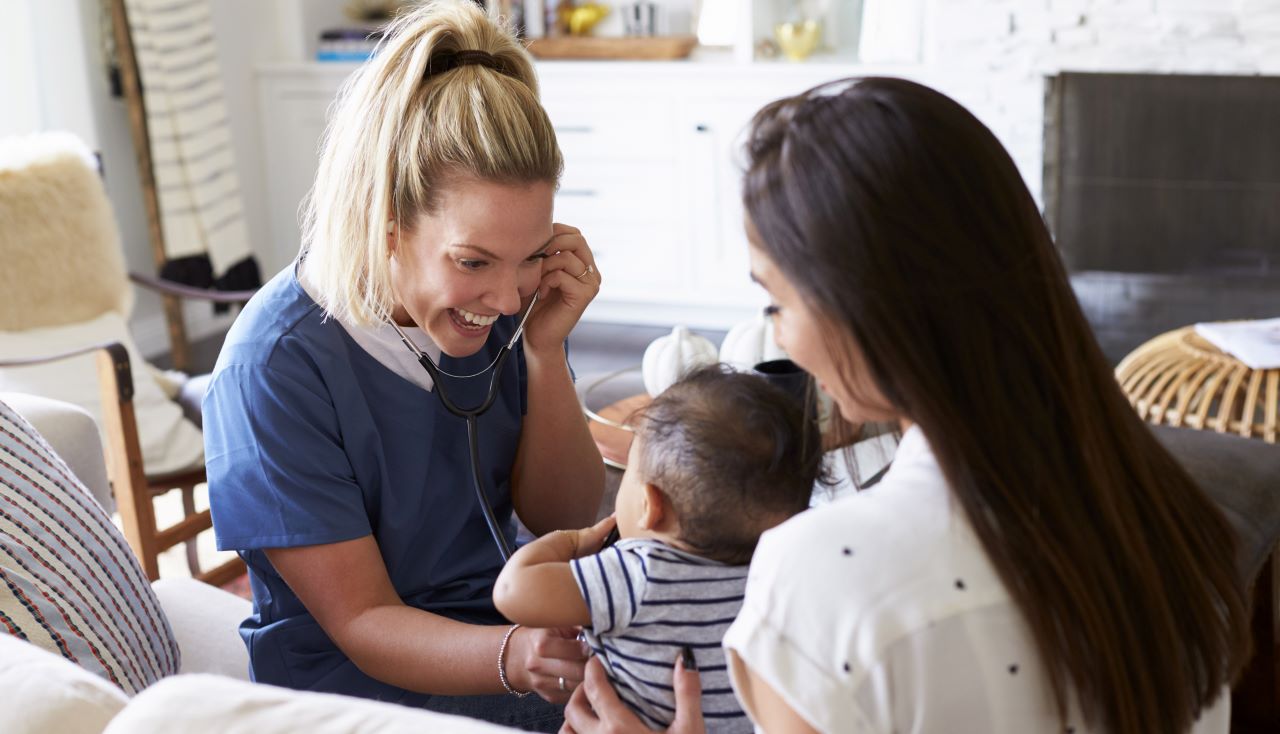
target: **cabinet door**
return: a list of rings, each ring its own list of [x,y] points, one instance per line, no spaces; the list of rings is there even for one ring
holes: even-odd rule
[[[762,290],[750,280],[741,186],[745,161],[742,148],[750,118],[769,98],[744,96],[731,98],[690,100],[681,131],[684,196],[686,219],[693,258],[694,284],[698,300],[729,306],[753,307],[764,304],[766,298]]]
[[[270,272],[285,266],[297,253],[301,242],[300,223],[300,205],[312,186],[318,165],[319,147],[326,124],[326,110],[334,98],[336,87],[325,84],[314,86],[281,86],[266,82],[260,89],[264,151],[264,173],[266,177],[270,228],[276,262]]]
[[[598,301],[672,300],[688,284],[687,250],[679,245],[675,118],[671,105],[627,86],[606,88],[595,85],[573,85],[558,89],[551,81],[544,88],[544,105],[556,131],[566,164],[555,202],[555,220],[581,228],[601,268],[603,283]]]
[[[676,171],[672,163],[660,161],[621,164],[602,162],[580,163],[571,167],[567,165],[555,202],[555,220],[581,228],[597,259],[604,279],[600,298],[608,299],[625,294],[631,298],[637,293],[661,293],[684,287],[688,273],[685,252],[677,240],[675,209],[677,199],[671,183]]]
[[[612,160],[617,161],[638,161],[673,158],[675,143],[675,119],[670,104],[664,99],[650,97],[625,88],[609,90],[589,86],[567,89],[552,88],[548,83],[543,99],[543,104],[552,123],[565,158],[566,169],[579,162]]]

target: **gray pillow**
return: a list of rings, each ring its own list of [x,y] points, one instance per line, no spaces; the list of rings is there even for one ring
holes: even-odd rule
[[[1246,579],[1252,580],[1280,539],[1280,446],[1236,435],[1156,425],[1152,431],[1206,493],[1222,509],[1241,539],[1238,564]]]

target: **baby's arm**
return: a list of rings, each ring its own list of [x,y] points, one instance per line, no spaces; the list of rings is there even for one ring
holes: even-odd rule
[[[569,561],[599,551],[606,535],[616,524],[611,516],[591,527],[579,530],[562,530],[547,534],[526,545],[513,554],[496,581],[493,600],[499,611],[512,622],[534,627],[548,628],[590,625],[590,612],[575,579]]]

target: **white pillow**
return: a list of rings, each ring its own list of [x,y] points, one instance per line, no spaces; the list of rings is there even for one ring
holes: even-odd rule
[[[128,699],[120,690],[69,661],[13,636],[0,634],[0,688],[5,694],[0,700],[0,718],[7,734],[45,734],[52,731],[61,734],[100,734],[115,715],[127,705]]]
[[[312,734],[352,734],[358,732],[377,732],[381,734],[420,734],[427,732],[466,734],[494,734],[517,731],[479,721],[395,704],[339,695],[296,691],[262,684],[254,684],[214,675],[199,674],[170,677],[156,683],[135,697],[107,728],[106,734],[168,734],[173,731],[188,734],[292,734],[297,731]]]
[[[8,359],[45,356],[87,346],[115,341],[123,344],[129,352],[134,386],[134,407],[146,475],[155,476],[198,467],[203,460],[202,434],[199,429],[184,417],[180,406],[166,398],[130,337],[124,320],[117,312],[109,311],[93,320],[70,325],[17,331],[0,331],[0,353]],[[101,400],[96,368],[96,353],[30,367],[0,369],[0,390],[35,394],[81,406],[90,412],[101,427],[102,421]]]

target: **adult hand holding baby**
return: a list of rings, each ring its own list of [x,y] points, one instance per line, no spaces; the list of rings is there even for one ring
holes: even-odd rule
[[[588,654],[587,646],[577,638],[580,631],[577,627],[537,628],[520,626],[512,635],[505,663],[505,670],[513,689],[523,692],[532,692],[551,703],[564,704],[584,677],[583,666]]]
[[[515,553],[495,584],[494,599],[499,608],[508,618],[523,624],[512,635],[505,669],[515,691],[533,691],[552,703],[564,703],[583,680],[583,663],[589,652],[585,643],[579,640],[580,626],[590,622],[589,615],[566,568],[555,568],[553,563],[562,566],[571,560],[598,552],[605,538],[616,524],[612,515],[587,528],[555,531],[530,542]]]
[[[583,684],[574,692],[565,709],[565,722],[560,734],[592,734],[598,732],[617,734],[631,732],[648,734],[651,730],[619,699],[598,657],[594,657],[587,662]],[[683,654],[676,662],[673,680],[676,703],[675,717],[666,731],[672,734],[700,734],[706,730],[701,708],[701,682],[696,668],[685,667]]]

